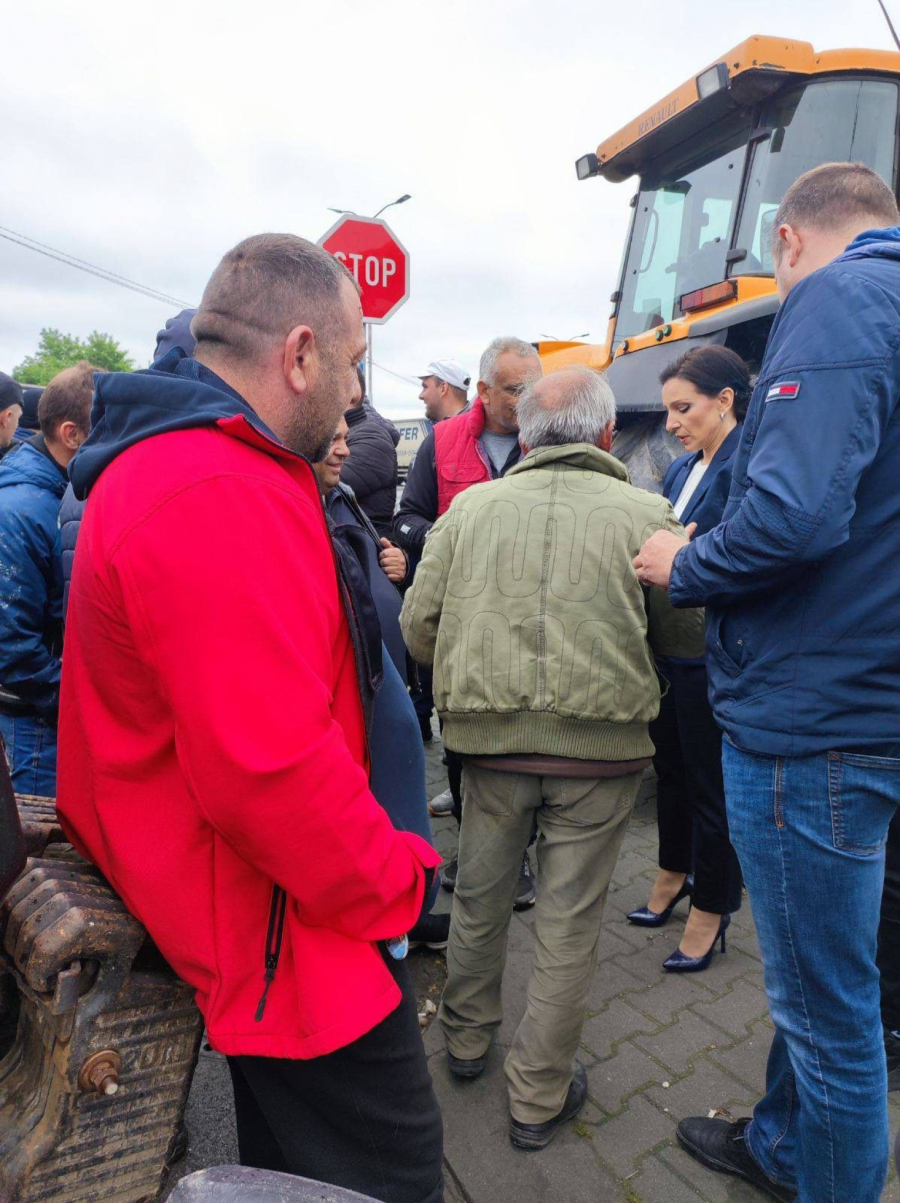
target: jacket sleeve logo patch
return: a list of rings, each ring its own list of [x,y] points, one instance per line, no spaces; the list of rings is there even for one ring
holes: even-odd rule
[[[792,400],[796,398],[800,391],[801,385],[799,381],[791,381],[778,383],[772,386],[768,391],[766,397],[766,402],[774,400]]]

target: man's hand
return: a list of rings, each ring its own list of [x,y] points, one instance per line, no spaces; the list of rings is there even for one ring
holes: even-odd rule
[[[656,585],[664,589],[668,589],[672,566],[677,553],[685,544],[685,540],[670,531],[659,530],[645,542],[633,563],[639,579],[643,584]],[[696,523],[692,523],[685,529],[689,540],[696,531]]]
[[[387,577],[393,584],[398,584],[404,580],[407,574],[407,559],[405,553],[385,538],[381,538],[381,545],[383,549],[379,556],[379,564]]]

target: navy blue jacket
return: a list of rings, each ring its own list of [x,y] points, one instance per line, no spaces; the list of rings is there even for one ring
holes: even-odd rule
[[[739,445],[742,427],[740,423],[727,436],[713,458],[680,518],[682,525],[697,523],[696,535],[704,534],[720,524],[729,495],[733,462]],[[662,489],[664,497],[676,503],[687,479],[703,452],[685,454],[676,458],[667,470]]]
[[[63,582],[63,622],[67,613],[72,572],[77,541],[86,501],[77,499],[70,482],[63,497],[59,512],[59,519]]]
[[[0,709],[9,714],[38,714],[53,722],[57,713],[61,663],[62,578],[58,520],[60,502],[67,484],[61,469],[44,450],[40,434],[0,462],[0,662]]]
[[[676,556],[669,592],[676,606],[708,606],[707,638],[711,701],[720,726],[738,747],[763,754],[801,756],[845,749],[881,753],[900,737],[900,405],[900,228],[866,231],[839,258],[795,285],[775,320],[734,463],[732,488],[722,524],[693,541]]]

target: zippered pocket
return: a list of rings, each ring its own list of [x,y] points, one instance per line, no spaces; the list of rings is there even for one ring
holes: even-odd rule
[[[285,890],[276,885],[273,889],[268,921],[264,962],[264,988],[255,1013],[255,1022],[261,1022],[264,1014],[268,992],[274,978],[280,956],[283,939],[287,896]]]

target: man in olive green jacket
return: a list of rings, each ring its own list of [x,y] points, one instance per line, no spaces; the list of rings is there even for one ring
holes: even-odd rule
[[[517,414],[526,457],[501,479],[466,490],[432,529],[400,620],[409,649],[417,662],[434,665],[434,695],[446,745],[464,756],[465,803],[448,959],[449,976],[440,1013],[452,1073],[461,1078],[478,1076],[501,1018],[501,986],[508,926],[522,849],[536,825],[538,876],[533,969],[526,1010],[506,1061],[513,1145],[542,1149],[585,1102],[585,1069],[573,1060],[581,1035],[607,889],[641,779],[653,752],[647,725],[658,713],[660,691],[653,656],[703,656],[702,611],[672,609],[663,590],[642,588],[631,562],[650,533],[663,529],[685,535],[666,499],[631,486],[625,467],[610,454],[615,404],[606,380],[587,369],[572,368],[538,380],[519,399]]]

